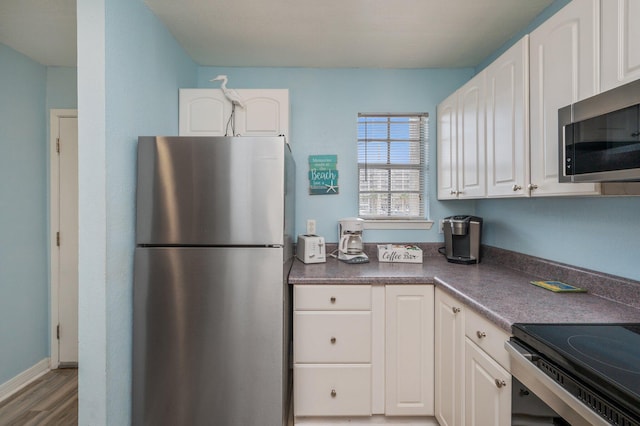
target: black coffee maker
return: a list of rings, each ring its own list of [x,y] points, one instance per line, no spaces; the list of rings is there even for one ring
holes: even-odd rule
[[[475,216],[459,215],[447,217],[443,220],[443,229],[445,240],[445,256],[450,263],[468,264],[480,263],[480,248],[482,225],[483,219]]]

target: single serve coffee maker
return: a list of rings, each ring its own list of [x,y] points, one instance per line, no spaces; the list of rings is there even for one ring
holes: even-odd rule
[[[363,242],[362,237],[364,221],[362,219],[353,217],[355,218],[348,218],[340,219],[338,225],[338,259],[347,263],[365,263],[369,261],[368,257],[363,250]]]
[[[468,264],[480,263],[480,249],[482,225],[483,221],[482,218],[474,216],[457,215],[448,217],[443,220],[443,229],[445,241],[445,256],[450,263]]]

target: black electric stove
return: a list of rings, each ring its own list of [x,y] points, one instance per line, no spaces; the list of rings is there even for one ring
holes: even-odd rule
[[[528,346],[537,356],[532,360],[538,368],[611,423],[615,425],[632,426],[640,425],[640,324],[514,324],[512,328],[514,339]]]

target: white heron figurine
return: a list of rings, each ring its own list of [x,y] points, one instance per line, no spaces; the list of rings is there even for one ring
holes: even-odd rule
[[[235,122],[235,112],[236,106],[245,107],[245,103],[244,99],[240,96],[238,92],[232,89],[227,88],[226,86],[228,79],[226,75],[219,75],[209,81],[213,82],[216,81],[222,81],[221,85],[221,89],[225,97],[230,101],[232,105],[231,114],[227,122],[225,132],[225,136],[229,136],[229,127],[231,127],[231,135],[234,136],[236,135]]]
[[[239,95],[237,91],[227,88],[226,86],[228,79],[226,75],[219,75],[209,81],[222,81],[221,86],[223,93],[228,100],[231,101],[232,105],[236,106],[240,106],[241,108],[245,108],[245,103],[243,98]]]

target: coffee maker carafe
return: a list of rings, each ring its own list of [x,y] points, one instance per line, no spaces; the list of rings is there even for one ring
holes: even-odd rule
[[[447,217],[443,221],[443,228],[445,240],[445,254],[448,261],[452,263],[467,264],[474,264],[480,262],[480,245],[482,225],[482,218],[474,216],[458,215]]]
[[[364,220],[357,218],[345,218],[340,220],[339,219],[338,230],[338,259],[348,263],[365,263],[369,261],[367,256],[363,250],[363,242],[362,237]]]

